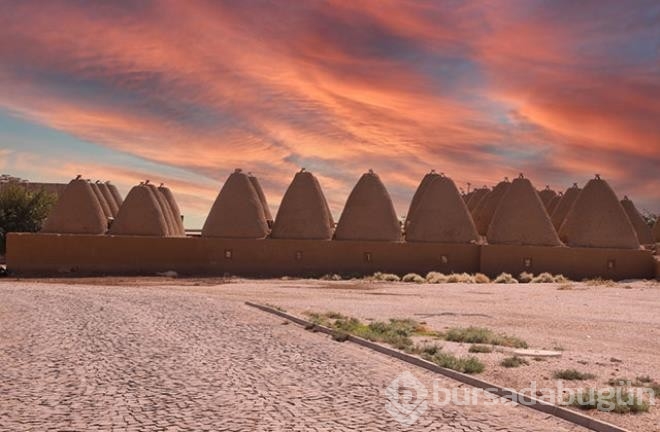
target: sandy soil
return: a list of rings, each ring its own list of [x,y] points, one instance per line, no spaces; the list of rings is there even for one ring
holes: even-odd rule
[[[441,331],[454,326],[479,326],[522,338],[533,348],[562,350],[562,357],[536,361],[530,358],[529,365],[508,369],[498,365],[502,359],[512,354],[506,349],[488,354],[476,354],[487,366],[482,378],[497,384],[519,389],[528,388],[533,380],[539,388],[557,388],[554,371],[571,368],[597,375],[595,379],[587,381],[563,381],[564,387],[574,388],[591,387],[604,388],[610,378],[633,378],[647,375],[660,382],[660,284],[656,282],[638,281],[593,285],[586,283],[501,285],[497,284],[422,284],[342,281],[336,282],[304,280],[179,279],[157,278],[98,278],[100,279],[48,280],[52,282],[136,286],[167,286],[176,290],[214,293],[230,300],[254,301],[279,306],[296,315],[312,312],[334,311],[366,320],[396,318],[413,318],[426,323],[430,328]],[[588,414],[632,430],[660,431],[660,407],[652,405],[650,413],[633,415],[589,411]],[[469,345],[439,341],[444,350],[466,356]]]
[[[446,390],[461,391],[463,384],[353,344],[332,342],[326,335],[307,331],[280,318],[245,305],[243,301],[229,299],[221,289],[174,286],[111,286],[10,282],[0,284],[0,431],[189,431],[328,432],[343,431],[584,432],[583,428],[510,402],[488,403],[492,399],[480,394],[471,405],[425,405],[403,414],[387,403],[398,403],[402,398],[384,392],[403,373],[413,373],[419,384],[428,390],[437,385]],[[409,427],[401,420],[411,417],[413,426]]]
[[[511,356],[510,350],[485,354],[475,354],[488,366],[481,377],[493,383],[519,389],[527,389],[534,380],[539,388],[557,388],[557,382],[553,377],[554,371],[572,368],[597,375],[595,379],[586,381],[563,381],[565,388],[606,388],[610,378],[628,378],[633,380],[639,376],[648,376],[660,382],[660,283],[640,281],[592,285],[586,283],[501,285],[497,284],[446,284],[368,283],[300,281],[233,283],[227,293],[240,298],[255,299],[282,307],[291,313],[302,315],[306,312],[334,311],[366,320],[397,318],[412,318],[426,323],[430,328],[441,331],[456,326],[478,326],[521,338],[535,349],[561,350],[561,357],[537,361],[530,358],[529,365],[510,369],[498,365],[503,358]],[[660,407],[652,407],[648,414],[628,415],[588,411],[590,415],[633,430],[660,431]],[[444,350],[461,355],[468,355],[469,344],[440,341]]]

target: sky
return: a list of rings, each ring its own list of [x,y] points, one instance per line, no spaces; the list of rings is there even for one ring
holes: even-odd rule
[[[223,182],[236,167],[259,177],[274,212],[294,174],[303,167],[317,176],[336,217],[361,174],[372,169],[380,175],[402,216],[422,176],[432,169],[450,176],[461,189],[489,185],[522,172],[538,187],[562,190],[576,182],[582,185],[598,172],[622,198],[626,194],[642,209],[660,213],[660,1],[538,0],[471,1],[329,0],[288,1],[142,0],[109,2],[0,0],[0,172],[36,181],[67,182],[78,174],[90,179],[112,180],[123,194],[140,181],[163,182],[173,190],[189,228],[200,228]]]

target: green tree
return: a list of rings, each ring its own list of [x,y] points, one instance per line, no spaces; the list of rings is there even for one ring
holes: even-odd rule
[[[4,254],[6,247],[6,234],[10,232],[35,232],[40,230],[44,221],[48,215],[52,207],[56,201],[56,196],[42,189],[36,192],[30,192],[25,188],[15,183],[6,183],[0,190],[0,254]]]
[[[647,224],[651,227],[653,227],[655,223],[659,216],[659,215],[656,214],[645,209],[640,212],[643,218]]]

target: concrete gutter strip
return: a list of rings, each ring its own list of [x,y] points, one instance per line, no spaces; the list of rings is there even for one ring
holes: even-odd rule
[[[544,413],[549,414],[580,426],[599,432],[631,432],[626,429],[582,414],[573,410],[525,395],[514,390],[499,386],[479,379],[472,376],[439,366],[423,359],[379,344],[353,335],[349,335],[347,340],[362,346],[408,363],[445,376],[468,385],[478,388],[509,400],[513,399],[520,404]],[[315,331],[331,335],[336,332],[329,328],[315,324],[272,307],[245,301],[247,305],[281,317],[305,327],[313,327]]]

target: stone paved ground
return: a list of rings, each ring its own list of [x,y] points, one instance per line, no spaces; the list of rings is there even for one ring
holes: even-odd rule
[[[523,407],[510,405],[486,406],[482,397],[477,406],[432,406],[412,428],[401,427],[385,410],[384,389],[395,376],[409,370],[429,388],[435,378],[442,387],[455,388],[460,384],[351,344],[333,342],[323,335],[308,332],[295,325],[284,325],[281,319],[250,308],[207,287],[113,287],[6,282],[0,285],[0,430],[171,430],[322,431],[353,430],[360,431],[395,430],[456,431],[577,431],[583,429]]]

